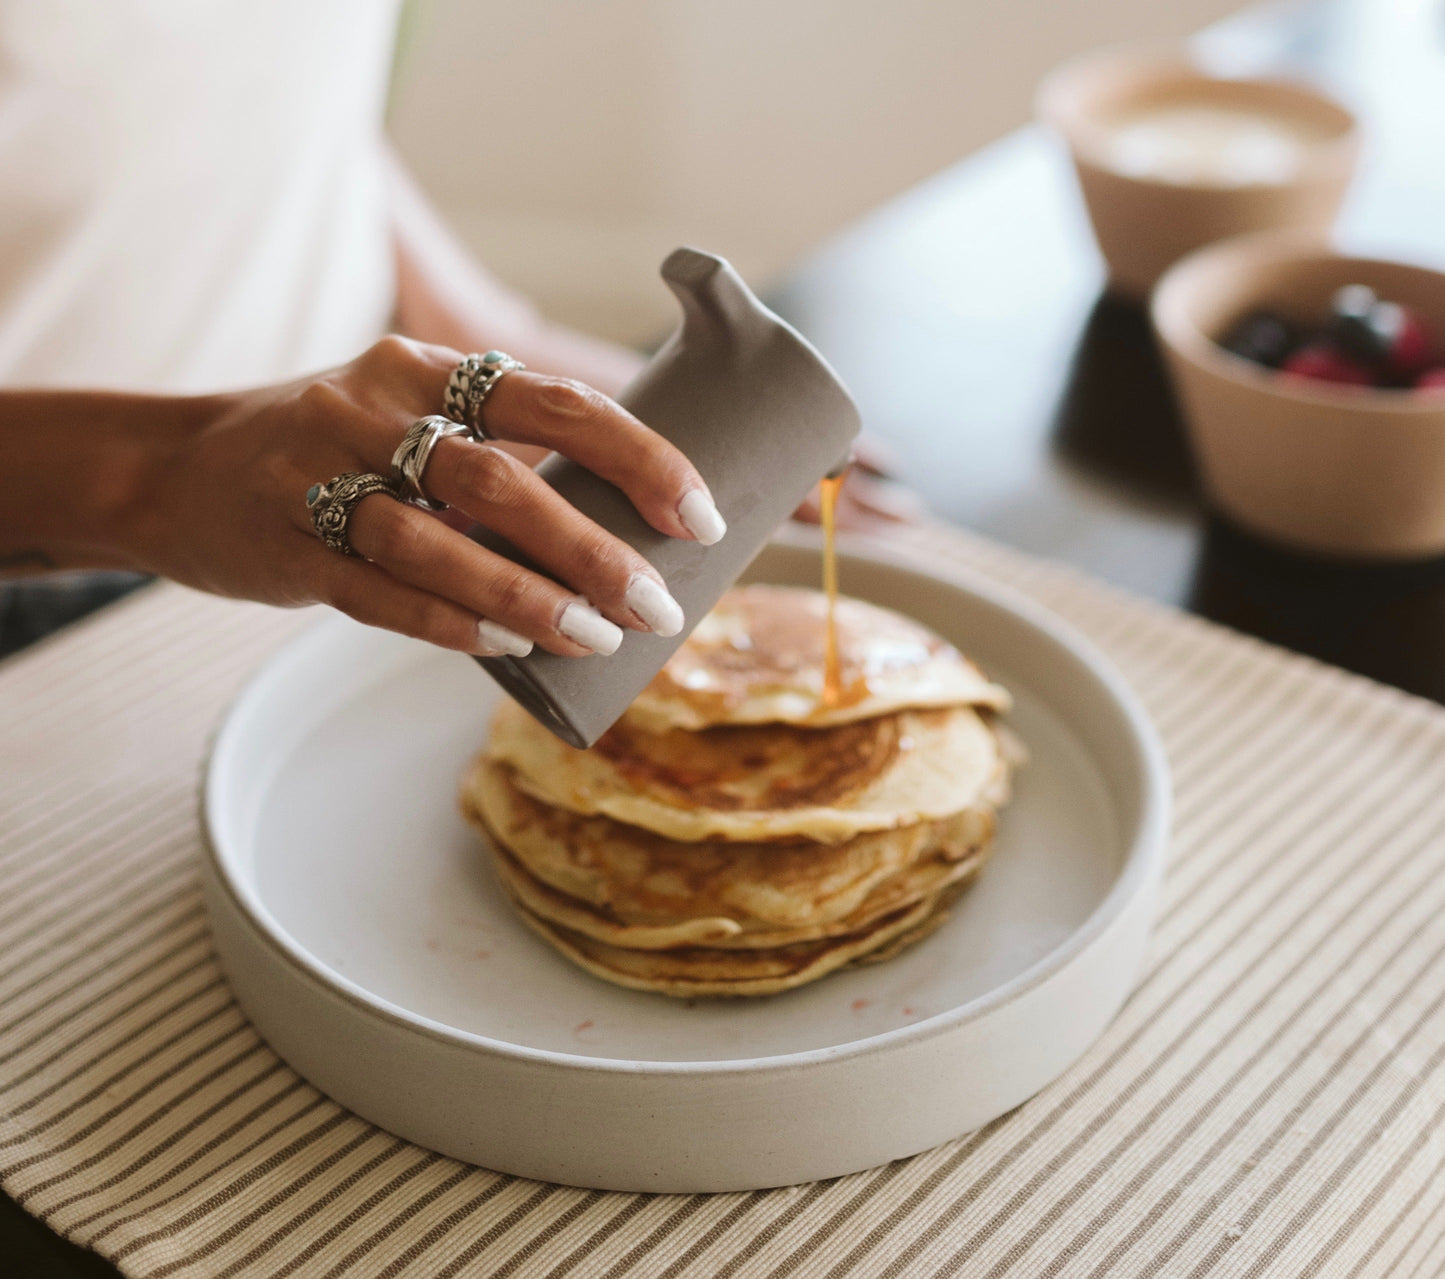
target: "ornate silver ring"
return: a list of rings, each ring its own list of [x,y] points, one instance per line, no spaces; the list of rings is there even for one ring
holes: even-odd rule
[[[350,545],[347,528],[353,510],[362,499],[374,493],[383,493],[395,499],[399,491],[390,479],[376,473],[345,472],[324,483],[313,484],[307,492],[306,501],[314,528],[327,547],[350,557],[363,558]]]
[[[404,501],[430,511],[445,510],[448,504],[428,496],[423,486],[424,476],[432,451],[440,439],[453,435],[470,436],[469,428],[440,415],[430,415],[418,420],[409,428],[391,459],[391,481]]]
[[[499,351],[493,350],[481,355],[467,355],[452,372],[444,398],[445,413],[450,420],[465,425],[479,443],[495,439],[482,424],[481,414],[484,401],[501,378],[507,373],[525,369],[525,364]]]

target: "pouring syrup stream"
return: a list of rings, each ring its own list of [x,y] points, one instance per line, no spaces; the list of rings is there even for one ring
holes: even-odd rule
[[[836,506],[838,496],[846,471],[835,476],[824,478],[820,483],[820,515],[824,538],[823,559],[823,586],[827,597],[826,616],[824,677],[822,699],[824,707],[837,706],[842,693],[840,663],[836,629],[837,569],[835,544],[836,534]]]

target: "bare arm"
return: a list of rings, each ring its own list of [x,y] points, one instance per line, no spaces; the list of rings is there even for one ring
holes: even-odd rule
[[[95,392],[0,390],[0,576],[16,576],[62,569],[140,567],[134,547],[143,517],[146,482],[175,443],[197,427],[222,401],[216,399]]]
[[[458,351],[391,336],[342,367],[288,384],[204,397],[0,390],[0,575],[92,566],[150,571],[208,591],[283,605],[326,602],[363,621],[468,652],[524,652],[534,644],[565,657],[614,650],[625,628],[675,634],[684,618],[654,569],[629,546],[597,527],[515,458],[492,445],[452,436],[438,442],[424,480],[429,491],[467,521],[493,529],[517,545],[546,575],[499,557],[420,509],[378,492],[359,499],[347,529],[354,559],[326,548],[312,529],[307,490],[347,471],[388,473],[391,456],[412,422],[438,407]],[[701,478],[679,452],[610,400],[579,382],[527,371],[504,376],[486,402],[487,426],[498,438],[546,450],[557,446],[622,489],[652,526],[673,536],[712,542],[725,531]]]

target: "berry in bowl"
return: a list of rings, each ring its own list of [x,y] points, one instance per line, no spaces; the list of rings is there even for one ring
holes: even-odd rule
[[[1295,320],[1266,307],[1249,310],[1220,337],[1220,345],[1230,353],[1288,376],[1309,380],[1386,389],[1432,389],[1445,382],[1445,352],[1435,345],[1429,323],[1418,309],[1381,297],[1367,284],[1354,283],[1343,286],[1332,296],[1327,316]]]
[[[1422,266],[1343,255],[1309,233],[1266,233],[1229,239],[1196,251],[1178,262],[1162,278],[1151,301],[1151,317],[1182,407],[1207,494],[1215,507],[1237,524],[1267,539],[1306,551],[1344,558],[1410,559],[1445,553],[1445,275]]]

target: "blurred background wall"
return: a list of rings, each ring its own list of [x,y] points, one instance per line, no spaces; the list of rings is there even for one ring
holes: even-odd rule
[[[834,231],[904,188],[1028,119],[1036,80],[1056,61],[1091,47],[1126,39],[1177,38],[1238,7],[1227,0],[659,0],[409,0],[392,109],[393,140],[456,228],[497,275],[525,290],[555,317],[626,341],[654,337],[672,315],[654,271],[667,250],[685,241],[726,254],[758,286]]]

